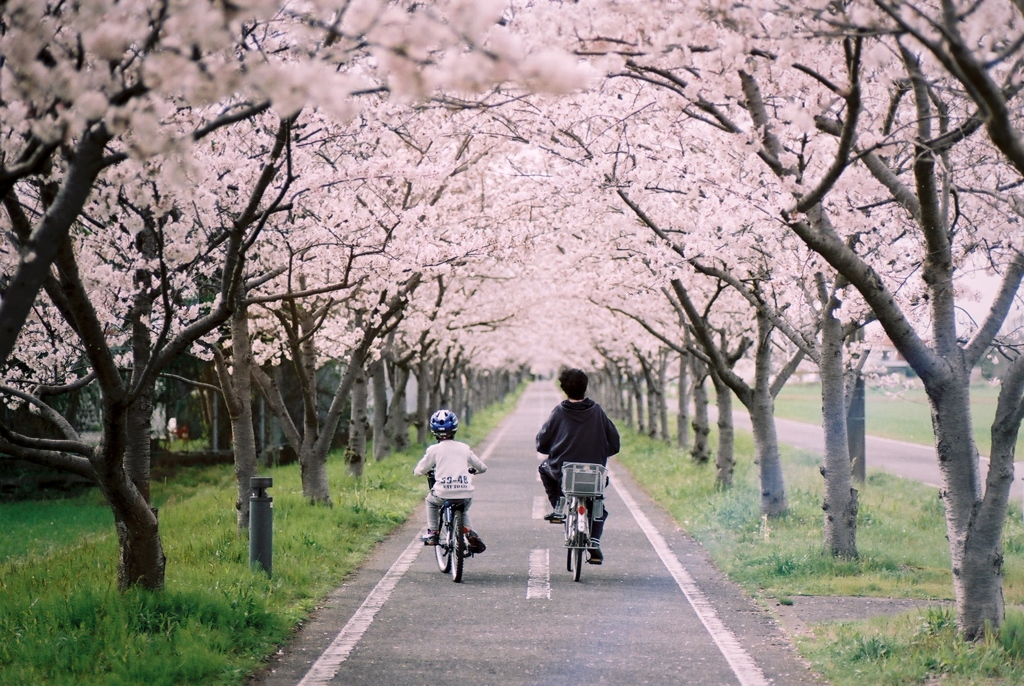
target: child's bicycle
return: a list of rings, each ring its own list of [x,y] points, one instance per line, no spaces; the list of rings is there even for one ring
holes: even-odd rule
[[[603,494],[606,481],[606,469],[602,465],[583,463],[564,463],[562,469],[562,488],[565,498],[565,545],[567,552],[567,571],[572,572],[574,581],[579,581],[582,567],[584,551],[591,548],[591,532],[594,519],[603,516]]]
[[[459,583],[462,579],[465,558],[472,555],[468,549],[464,525],[464,500],[444,500],[439,513],[439,523],[438,542],[435,546],[435,555],[439,570],[444,573],[450,573],[453,581]]]
[[[439,528],[435,550],[435,556],[440,572],[450,573],[454,582],[459,583],[462,579],[465,559],[475,554],[467,539],[467,530],[464,525],[465,509],[465,501],[460,499],[445,499],[439,509]],[[434,471],[427,473],[428,488],[434,488]],[[475,474],[476,470],[470,468],[470,473]]]

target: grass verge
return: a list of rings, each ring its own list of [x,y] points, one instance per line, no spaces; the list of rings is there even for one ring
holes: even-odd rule
[[[752,439],[748,433],[737,432],[735,487],[727,491],[715,490],[713,465],[698,465],[680,450],[625,429],[619,461],[673,518],[708,549],[719,568],[757,599],[783,601],[798,595],[822,595],[949,599],[953,592],[942,508],[935,489],[886,474],[872,474],[860,492],[857,560],[837,560],[822,552],[822,480],[817,471],[819,459],[807,452],[781,447],[790,508],[787,515],[769,522],[761,520]],[[889,684],[933,683],[954,684],[1024,683],[1024,613],[1010,611],[1001,638],[969,646],[956,638],[950,611],[916,612],[894,618],[817,625],[813,637],[799,640],[798,646],[817,671],[836,686],[870,683]],[[1018,504],[1011,507],[1004,538],[1005,595],[1008,605],[1024,605],[1024,529]]]
[[[264,471],[274,478],[274,578],[248,570],[248,539],[235,531],[233,470],[228,466],[189,470],[172,481],[153,484],[155,503],[160,507],[161,533],[167,559],[165,590],[157,593],[135,590],[122,594],[116,590],[117,547],[110,516],[94,493],[68,501],[0,504],[0,520],[7,524],[0,533],[0,684],[39,684],[242,684],[290,635],[302,618],[420,504],[426,488],[422,478],[412,476],[412,467],[422,454],[421,445],[380,462],[369,462],[361,480],[348,475],[340,455],[331,456],[328,469],[335,507],[312,507],[302,499],[298,464]],[[474,415],[472,426],[463,426],[459,438],[475,445],[514,407],[518,395]],[[45,543],[24,541],[31,536],[49,538]]]

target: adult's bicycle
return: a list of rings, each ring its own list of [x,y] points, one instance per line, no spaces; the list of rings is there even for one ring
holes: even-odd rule
[[[604,488],[606,484],[606,469],[602,465],[585,463],[565,463],[562,467],[562,489],[565,499],[565,546],[567,553],[567,570],[573,574],[574,581],[580,581],[584,551],[594,548],[591,534],[594,520],[603,517],[603,506]]]

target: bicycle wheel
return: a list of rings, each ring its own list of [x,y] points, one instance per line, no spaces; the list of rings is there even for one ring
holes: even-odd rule
[[[442,513],[440,528],[438,535],[438,543],[435,547],[435,556],[439,570],[443,573],[449,573],[452,568],[452,539],[450,522],[444,521],[448,518]]]
[[[573,572],[573,550],[572,548],[575,544],[575,533],[577,529],[577,520],[578,514],[576,510],[576,500],[572,497],[568,497],[566,504],[566,509],[564,525],[565,537],[565,545],[567,549],[567,561],[566,563],[567,571]]]
[[[574,560],[573,579],[578,582],[582,571],[584,550],[590,546],[590,525],[591,503],[588,499],[579,499],[576,503],[574,514],[575,519],[574,523],[573,546]]]
[[[452,511],[451,526],[452,535],[451,566],[451,573],[453,581],[459,583],[462,579],[466,549],[465,535],[463,531],[463,513],[460,509]]]

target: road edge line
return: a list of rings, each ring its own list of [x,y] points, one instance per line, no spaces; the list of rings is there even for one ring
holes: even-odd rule
[[[397,584],[411,566],[424,546],[418,535],[409,545],[377,584],[325,651],[318,658],[300,681],[298,686],[314,686],[328,683],[335,677],[341,666],[372,622],[375,616],[389,598]]]
[[[650,542],[723,655],[742,686],[767,686],[771,683],[752,657],[740,644],[734,633],[723,623],[711,602],[673,552],[665,539],[646,515],[641,510],[637,502],[625,487],[613,481],[612,485],[629,509],[635,520]]]

